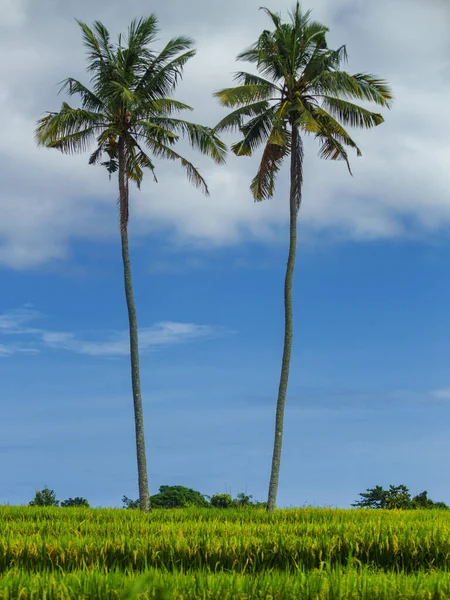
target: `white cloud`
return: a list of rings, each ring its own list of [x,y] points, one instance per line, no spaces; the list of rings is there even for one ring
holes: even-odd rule
[[[216,337],[221,335],[225,332],[221,328],[190,323],[162,322],[150,327],[139,329],[139,346],[141,351],[147,350],[169,345]],[[71,333],[59,332],[43,332],[41,338],[44,345],[51,348],[67,350],[83,355],[110,357],[127,356],[129,352],[129,343],[128,332],[117,332],[111,335],[106,340],[94,341],[82,339]]]
[[[19,352],[35,353],[45,349],[63,350],[90,356],[107,357],[114,357],[127,356],[129,352],[129,341],[128,332],[124,331],[113,332],[102,339],[85,339],[72,332],[53,331],[31,326],[33,322],[43,317],[38,311],[25,307],[0,314],[0,337],[6,338],[13,336],[14,343],[0,344],[0,357],[10,356]],[[141,351],[149,350],[171,345],[215,338],[231,333],[223,328],[214,326],[164,321],[149,327],[139,328],[139,346]],[[15,340],[19,335],[26,341],[21,345],[16,344]]]
[[[433,390],[430,395],[434,398],[441,400],[449,400],[450,398],[450,388],[440,388],[442,389]]]
[[[450,121],[444,119],[450,95],[450,8],[446,0],[379,0],[378,4],[360,0],[319,0],[303,4],[314,9],[313,16],[330,26],[329,44],[336,46],[346,42],[350,56],[349,71],[371,71],[390,80],[397,100],[382,126],[372,131],[355,133],[365,156],[353,161],[354,179],[349,176],[344,165],[320,161],[315,157],[318,148],[307,139],[306,150],[304,199],[300,219],[308,235],[328,229],[342,236],[361,239],[433,234],[450,224],[448,192],[450,185]],[[0,192],[0,263],[15,268],[36,267],[48,261],[67,259],[71,241],[78,238],[103,239],[117,234],[116,189],[100,169],[87,166],[87,156],[67,157],[35,147],[33,136],[34,121],[45,111],[56,109],[63,98],[56,96],[57,82],[70,74],[85,79],[83,52],[74,16],[90,22],[98,17],[114,32],[125,29],[132,15],[149,14],[148,4],[141,0],[133,0],[125,5],[117,0],[104,4],[71,0],[57,5],[49,0],[34,3],[0,0],[0,10],[4,16],[0,49],[8,59],[0,64],[3,85],[0,94],[0,110],[6,115],[0,140],[0,168],[3,186]],[[230,157],[227,166],[218,168],[186,147],[186,152],[201,169],[211,187],[210,199],[190,187],[176,164],[158,165],[159,185],[148,179],[141,192],[133,192],[132,228],[140,236],[161,228],[169,231],[173,245],[193,244],[199,246],[238,244],[249,239],[277,240],[287,220],[287,178],[282,173],[275,199],[255,206],[247,189],[258,160]],[[194,118],[213,125],[224,113],[210,94],[216,89],[232,83],[232,72],[243,67],[234,61],[235,54],[251,43],[268,23],[263,13],[258,12],[259,0],[231,0],[224,4],[175,0],[168,5],[158,5],[163,41],[171,35],[188,32],[197,38],[198,55],[189,64],[177,97],[195,105]],[[274,8],[283,11],[294,1],[284,0]]]
[[[37,319],[40,315],[40,313],[32,308],[32,305],[26,305],[24,307],[0,314],[0,333],[5,332],[11,334],[27,332],[29,331],[27,324]]]
[[[35,354],[39,353],[39,350],[35,348],[29,348],[12,345],[6,345],[0,344],[0,357],[9,357],[15,354],[23,353],[30,354]]]

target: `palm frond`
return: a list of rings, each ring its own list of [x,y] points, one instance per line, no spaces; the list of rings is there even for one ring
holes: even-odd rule
[[[114,48],[109,41],[109,33],[100,21],[94,21],[94,32],[88,25],[77,19],[76,20],[82,31],[83,44],[87,50],[87,57],[88,59],[87,70],[91,75],[91,81],[94,85],[94,92],[101,96],[101,92],[104,84],[117,77],[117,66],[115,57]]]
[[[297,34],[296,36],[298,40],[303,42],[304,48],[317,49],[324,50],[327,48],[326,35],[329,31],[328,27],[319,22],[310,20],[310,10],[303,17],[300,27],[297,30]]]
[[[258,115],[249,121],[243,126],[241,128],[244,138],[231,146],[231,150],[238,156],[251,156],[256,148],[267,141],[274,125],[274,112],[277,107],[271,107],[266,111]]]
[[[90,156],[89,161],[88,161],[90,165],[94,165],[99,163],[102,157],[104,151],[103,147],[104,146],[100,144],[96,149]]]
[[[157,17],[153,14],[148,17],[133,20],[128,28],[126,49],[119,46],[117,54],[117,60],[123,80],[130,87],[135,85],[138,79],[147,68],[149,62],[155,58],[155,52],[151,51],[148,46],[154,41],[159,30],[157,24]]]
[[[256,47],[258,55],[257,68],[264,77],[270,77],[274,82],[278,82],[281,79],[285,79],[289,74],[289,69],[287,64],[283,59],[284,52],[279,42],[276,38],[276,32],[264,31],[260,36],[257,42]]]
[[[313,107],[310,113],[315,120],[319,124],[319,129],[316,134],[316,138],[325,138],[332,137],[341,143],[354,149],[359,157],[362,155],[360,149],[345,129],[332,115],[328,113],[321,107]]]
[[[269,99],[273,92],[273,86],[271,86],[260,84],[248,84],[232,88],[227,88],[214,93],[214,96],[218,98],[222,106],[233,107],[261,101]]]
[[[117,80],[110,80],[109,83],[104,86],[103,92],[108,103],[113,106],[115,110],[122,109],[131,109],[138,103],[139,99],[134,90],[129,86]]]
[[[368,73],[359,73],[352,76],[357,82],[361,94],[361,98],[366,99],[382,106],[389,108],[392,106],[392,102],[394,98],[392,90],[386,81]]]
[[[193,50],[194,41],[192,38],[185,36],[178,36],[171,39],[161,51],[156,58],[156,65],[160,66],[164,66],[170,63],[175,58],[182,53],[189,50]]]
[[[258,42],[256,42],[241,52],[237,55],[236,60],[241,61],[249,62],[254,64],[259,62]]]
[[[260,85],[270,87],[273,89],[273,93],[275,96],[277,92],[281,93],[283,90],[272,82],[264,78],[257,75],[241,71],[234,73],[233,79],[238,82],[242,85]]]
[[[105,65],[113,60],[113,50],[109,42],[109,35],[106,29],[99,21],[94,22],[94,27],[100,37],[97,37],[90,27],[85,23],[77,19],[75,19],[82,31],[83,42],[88,52],[88,56],[89,60],[88,65],[88,71],[95,71],[100,67]],[[103,33],[100,35],[100,30]]]
[[[168,128],[166,123],[160,124],[153,121],[139,120],[135,126],[135,134],[148,143],[148,140],[156,140],[162,143],[171,145],[178,141],[179,136]]]
[[[261,101],[244,106],[230,113],[219,122],[213,129],[214,132],[225,131],[229,131],[242,128],[244,124],[244,117],[254,117],[268,110],[270,106],[267,101]]]
[[[134,53],[139,54],[150,44],[154,42],[159,31],[158,24],[158,20],[155,14],[152,14],[147,17],[142,17],[138,19],[133,19],[129,26],[127,36],[128,48],[132,50]]]
[[[192,49],[168,61],[166,56],[161,56],[162,53],[153,60],[142,75],[140,80],[135,87],[135,92],[140,95],[145,99],[152,99],[163,98],[172,92],[183,75],[184,66],[196,53],[196,49]]]
[[[351,169],[348,154],[345,149],[342,143],[340,143],[335,137],[331,136],[330,137],[322,138],[323,142],[321,147],[319,151],[319,157],[323,159],[336,160],[341,160],[345,161],[350,175],[353,175]]]
[[[385,81],[372,75],[364,74],[351,75],[343,71],[332,71],[322,73],[310,82],[308,86],[308,91],[322,96],[326,95],[344,99],[358,99],[376,103],[376,104],[390,108],[393,99],[393,95],[391,89]]]
[[[47,147],[56,149],[66,154],[82,153],[88,149],[95,136],[93,129],[86,129],[62,136],[46,144]]]
[[[160,98],[147,102],[143,102],[136,107],[135,112],[145,117],[156,116],[170,116],[175,113],[181,112],[184,110],[193,111],[192,107],[184,103],[168,98]]]
[[[265,7],[260,7],[259,11],[260,10],[264,11],[269,17],[272,21],[276,28],[280,26],[281,22],[281,18],[279,14],[274,13],[267,8]]]
[[[322,99],[322,106],[333,116],[345,125],[360,128],[371,128],[379,125],[383,123],[384,119],[382,115],[368,110],[350,102],[328,96],[324,96]]]
[[[113,60],[114,51],[114,47],[110,41],[110,35],[107,29],[100,21],[96,20],[93,25],[94,32],[96,33],[96,38],[98,46],[101,50],[104,56],[108,57],[109,60]]]
[[[81,103],[83,108],[92,111],[103,111],[105,107],[103,100],[79,81],[73,78],[68,78],[61,82],[62,85],[59,92],[65,91],[69,96],[78,95],[81,97]]]
[[[286,73],[281,54],[280,53],[280,45],[275,33],[265,30],[261,34],[256,42],[237,56],[237,60],[255,63],[260,73],[264,78],[268,78],[275,84],[281,80]]]
[[[77,108],[77,109],[70,107],[67,103],[63,103],[62,107],[59,113],[51,113],[44,117],[38,121],[35,135],[38,145],[57,148],[63,151],[67,151],[74,152],[76,144],[79,143],[80,149],[84,149],[87,138],[92,136],[104,126],[105,117],[103,114]]]
[[[220,164],[225,162],[227,149],[225,144],[219,139],[214,130],[208,127],[179,119],[167,118],[158,118],[156,117],[151,120],[156,124],[166,127],[187,137],[192,147],[198,149],[203,154],[208,156],[213,159],[216,163]]]
[[[256,201],[261,201],[272,197],[275,189],[275,180],[278,172],[285,157],[289,154],[290,148],[290,139],[286,132],[281,132],[278,125],[273,127],[267,143],[264,149],[258,171],[250,186],[253,196]]]
[[[155,156],[174,161],[179,160],[186,172],[189,181],[197,188],[201,188],[205,195],[209,196],[209,190],[205,180],[201,175],[196,167],[189,161],[169,147],[155,140],[149,140],[148,144]]]
[[[318,44],[306,62],[303,69],[302,78],[305,82],[310,82],[324,72],[335,71],[340,69],[341,64],[344,64],[349,60],[345,44],[336,50],[323,49]]]
[[[152,161],[146,152],[132,136],[126,136],[126,170],[127,178],[132,180],[137,186],[139,190],[143,181],[144,169],[148,169],[152,172],[155,182],[157,182],[155,171],[155,167]]]

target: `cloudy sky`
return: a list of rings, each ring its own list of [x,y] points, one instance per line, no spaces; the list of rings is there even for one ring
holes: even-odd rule
[[[295,333],[279,499],[280,506],[311,504],[347,507],[368,486],[406,483],[415,493],[427,489],[432,497],[450,503],[450,482],[443,476],[450,448],[448,425],[450,418],[450,249],[448,231],[450,224],[450,121],[447,116],[450,94],[450,9],[446,0],[318,0],[303,5],[330,28],[329,46],[348,45],[350,72],[370,71],[390,80],[396,100],[379,129],[355,134],[364,156],[353,160],[353,179],[343,164],[319,161],[314,143],[306,140],[304,200],[299,219],[300,245],[295,284]],[[146,15],[154,8],[142,0],[100,2],[96,0],[0,0],[1,23],[0,106],[3,115],[0,142],[0,264],[2,283],[0,302],[0,502],[25,503],[43,486],[54,488],[59,498],[82,494],[94,505],[120,506],[122,494],[137,497],[132,413],[115,187],[102,170],[87,166],[87,156],[69,157],[35,147],[33,132],[37,118],[61,105],[58,82],[70,75],[85,80],[84,54],[74,17],[90,23],[98,18],[115,34],[125,31],[131,18]],[[133,191],[130,232],[137,307],[141,332],[142,378],[151,492],[163,484],[183,484],[205,493],[249,491],[259,501],[266,498],[283,327],[282,289],[287,248],[287,172],[282,172],[274,199],[255,205],[248,189],[258,159],[229,157],[226,166],[218,166],[186,149],[209,183],[209,199],[191,187],[175,164],[157,164],[158,185],[148,178],[141,192]],[[211,93],[232,83],[236,54],[254,41],[268,22],[257,0],[218,2],[173,0],[155,5],[161,28],[159,45],[178,34],[193,35],[198,49],[175,96],[195,108],[190,118],[213,126],[224,114]],[[292,2],[280,0],[268,8],[285,11]]]

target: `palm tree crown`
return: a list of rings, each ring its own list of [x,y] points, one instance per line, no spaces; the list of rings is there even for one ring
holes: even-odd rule
[[[319,157],[334,160],[344,160],[350,170],[347,148],[352,148],[361,156],[360,149],[343,126],[367,128],[382,124],[383,117],[352,102],[352,100],[369,101],[384,107],[390,107],[393,95],[385,81],[366,73],[351,75],[340,68],[347,60],[346,46],[342,46],[336,50],[328,49],[326,41],[327,27],[310,19],[310,11],[302,12],[299,2],[290,14],[290,23],[283,23],[279,15],[263,8],[276,28],[272,31],[265,30],[251,47],[239,54],[237,58],[255,64],[260,75],[243,72],[235,73],[235,79],[240,85],[219,91],[215,95],[223,106],[237,108],[216,125],[215,131],[239,129],[244,138],[231,146],[232,151],[238,156],[251,156],[260,145],[265,144],[260,167],[250,187],[256,201],[266,199],[273,196],[276,175],[284,159],[293,151],[297,156],[297,204],[299,208],[301,196],[302,141],[299,134],[296,140],[296,148],[292,147],[292,128],[303,134],[311,134],[321,142]]]
[[[156,16],[132,21],[125,40],[120,35],[117,44],[111,43],[109,32],[102,23],[96,21],[92,29],[78,20],[87,52],[88,70],[91,74],[92,90],[73,78],[66,78],[61,88],[71,96],[79,96],[82,107],[74,108],[64,101],[60,111],[51,113],[39,120],[36,135],[38,144],[57,149],[65,153],[84,152],[94,140],[97,146],[90,156],[89,164],[102,164],[112,174],[118,170],[119,154],[119,140],[123,140],[126,163],[126,180],[132,179],[140,188],[145,168],[150,169],[156,181],[154,158],[162,158],[180,161],[192,183],[208,194],[206,182],[192,163],[177,153],[173,147],[181,135],[187,136],[191,144],[220,164],[225,159],[226,147],[209,128],[173,117],[182,110],[192,110],[190,106],[168,97],[174,90],[187,61],[194,56],[193,41],[187,37],[177,37],[170,40],[161,52],[157,53],[149,48],[158,33]],[[128,203],[121,207],[121,226],[126,227],[128,220]]]

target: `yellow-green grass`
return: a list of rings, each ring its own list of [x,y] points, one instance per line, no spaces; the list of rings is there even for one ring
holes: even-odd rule
[[[31,507],[0,507],[0,573],[6,573],[11,567],[36,572],[48,571],[61,572],[96,570],[97,574],[111,571],[142,572],[149,568],[171,571],[183,570],[187,573],[199,571],[260,574],[278,571],[288,574],[320,568],[325,563],[334,567],[362,565],[384,570],[411,573],[418,570],[448,569],[450,557],[450,516],[447,511],[385,511],[314,509],[283,510],[267,515],[264,510],[220,510],[206,509],[156,510],[146,515],[136,511],[97,509],[46,509]]]
[[[100,574],[95,572],[87,572],[32,574],[13,570],[0,577],[0,600],[133,600],[137,599],[168,600],[270,600],[447,600],[450,596],[450,572],[436,572],[412,574],[373,572],[365,568],[357,570],[349,569],[323,569],[291,574],[280,572],[265,573],[257,576],[237,573],[209,573],[202,571],[194,573],[162,572],[153,569],[143,576],[121,573]]]

